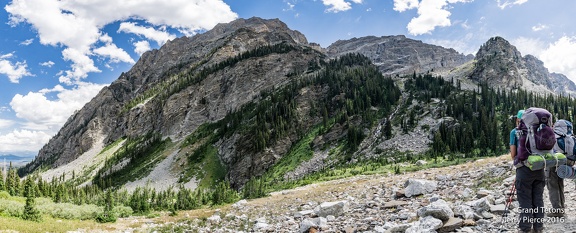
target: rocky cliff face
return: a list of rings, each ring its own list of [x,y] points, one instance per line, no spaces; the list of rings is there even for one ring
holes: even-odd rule
[[[387,36],[379,37],[371,36],[346,40],[340,40],[335,42],[326,49],[327,54],[332,57],[337,57],[347,53],[359,53],[371,59],[375,65],[379,67],[382,73],[386,75],[397,74],[405,74],[422,73],[437,69],[446,69],[448,70],[461,65],[473,59],[472,55],[464,55],[452,49],[448,49],[438,46],[428,44],[399,35],[400,36]]]
[[[575,84],[562,76],[551,74],[541,61],[531,55],[522,56],[516,48],[503,38],[499,37],[494,37],[487,41],[478,51],[475,58],[475,65],[469,76],[473,80],[480,82],[485,82],[492,86],[509,89],[523,89],[545,93],[551,93],[568,94],[576,92]]]
[[[254,99],[261,91],[280,86],[289,80],[288,74],[304,69],[312,62],[317,62],[323,55],[312,50],[305,52],[291,52],[284,54],[275,54],[260,58],[249,59],[233,66],[209,75],[201,81],[161,98],[156,98],[160,92],[155,89],[178,89],[177,84],[184,74],[193,74],[242,53],[262,46],[284,43],[297,47],[307,47],[307,40],[301,33],[288,29],[284,23],[278,20],[265,20],[258,18],[240,19],[228,24],[219,24],[211,31],[191,37],[182,37],[166,43],[161,49],[146,52],[130,71],[124,73],[109,86],[104,88],[95,98],[70,118],[60,131],[40,151],[36,159],[25,168],[29,173],[43,164],[55,167],[71,162],[84,152],[90,149],[100,134],[107,145],[123,137],[135,137],[153,131],[178,141],[205,122],[212,122],[222,118],[231,111]]]

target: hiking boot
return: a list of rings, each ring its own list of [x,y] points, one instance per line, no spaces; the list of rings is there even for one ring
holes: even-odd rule
[[[550,212],[545,215],[548,217],[557,217],[561,218],[565,216],[564,215],[562,212],[552,213],[554,212]]]

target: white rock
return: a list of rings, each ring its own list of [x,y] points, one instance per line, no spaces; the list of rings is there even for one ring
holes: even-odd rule
[[[408,197],[424,194],[430,193],[437,189],[437,182],[435,181],[431,181],[420,179],[409,179],[405,184],[405,196]]]
[[[347,211],[349,207],[349,205],[348,201],[339,201],[335,202],[325,202],[316,207],[314,210],[317,215],[321,217],[325,217],[329,215],[338,216],[339,216]]]

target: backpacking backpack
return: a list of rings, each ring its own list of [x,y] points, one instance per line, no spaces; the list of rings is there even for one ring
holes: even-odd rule
[[[568,159],[575,160],[576,149],[575,144],[576,139],[575,139],[573,133],[572,135],[573,126],[571,122],[563,119],[554,122],[554,132],[556,135],[556,139],[557,141],[555,147],[554,145],[554,150],[566,154]]]
[[[518,138],[518,146],[517,161],[523,161],[527,159],[530,154],[539,154],[552,153],[553,148],[556,143],[555,133],[552,127],[552,116],[550,112],[545,109],[533,107],[526,110],[522,116],[520,123],[517,127],[516,130]]]

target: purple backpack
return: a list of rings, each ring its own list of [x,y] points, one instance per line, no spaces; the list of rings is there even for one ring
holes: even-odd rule
[[[527,159],[530,154],[539,154],[552,153],[552,150],[556,142],[552,121],[552,116],[550,112],[545,109],[532,107],[523,113],[520,123],[516,129],[518,140],[518,147],[517,160],[522,161]]]

